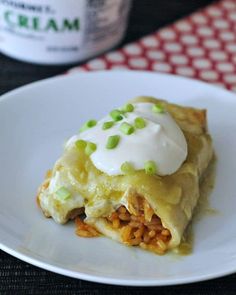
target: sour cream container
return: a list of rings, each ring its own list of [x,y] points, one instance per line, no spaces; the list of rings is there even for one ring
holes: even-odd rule
[[[0,0],[0,52],[14,58],[32,63],[57,65],[78,62],[99,54],[116,46],[121,40],[126,30],[128,18],[132,0],[28,0]]]

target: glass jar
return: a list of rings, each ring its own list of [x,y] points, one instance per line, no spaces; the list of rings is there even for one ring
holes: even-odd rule
[[[78,62],[99,54],[117,45],[121,40],[126,30],[128,17],[131,4],[131,0],[0,0],[0,51],[5,54],[14,58],[32,63],[58,65]]]

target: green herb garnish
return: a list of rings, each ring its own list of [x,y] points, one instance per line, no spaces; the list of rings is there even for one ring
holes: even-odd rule
[[[134,124],[135,128],[139,129],[143,129],[146,125],[146,121],[141,117],[137,117],[134,121]]]
[[[88,157],[89,156],[94,152],[95,152],[97,148],[96,144],[91,142],[87,142],[87,144],[85,148],[85,153]]]
[[[120,168],[123,173],[126,174],[132,174],[135,170],[133,166],[128,162],[124,162],[121,166]]]
[[[111,118],[115,121],[119,121],[123,119],[122,112],[122,111],[115,109],[114,111],[113,109],[110,113]]]
[[[57,194],[58,199],[62,200],[66,200],[70,198],[71,196],[71,194],[67,188],[63,187],[59,188],[56,192],[56,196]]]
[[[123,133],[127,135],[129,135],[133,133],[134,133],[135,130],[133,126],[130,124],[126,122],[123,122],[120,127],[119,130]]]
[[[125,112],[133,112],[134,108],[135,107],[131,104],[127,104],[121,109]]]
[[[88,121],[81,127],[80,132],[82,132],[86,130],[95,126],[96,126],[97,122],[96,120],[90,120]]]
[[[154,161],[147,161],[147,163],[146,161],[144,165],[144,169],[146,173],[147,174],[152,175],[156,173],[157,169],[156,165]]]
[[[78,149],[85,149],[87,145],[87,142],[84,140],[80,139],[76,141],[75,144]]]
[[[152,111],[156,113],[164,113],[165,111],[163,107],[159,104],[155,104],[152,108]]]
[[[107,121],[109,122],[104,122],[102,128],[104,130],[110,129],[115,123],[113,122],[115,121]]]
[[[118,145],[120,140],[120,136],[119,135],[115,135],[113,136],[109,136],[107,141],[106,148],[109,149],[113,149]]]

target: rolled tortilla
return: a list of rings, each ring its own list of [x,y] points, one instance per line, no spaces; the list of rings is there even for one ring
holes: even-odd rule
[[[129,212],[134,194],[146,200],[153,210],[155,215],[159,217],[164,228],[169,230],[171,235],[166,248],[171,249],[177,247],[180,243],[187,225],[191,221],[193,213],[199,198],[200,181],[208,167],[213,155],[212,141],[207,129],[206,111],[193,108],[184,107],[153,98],[147,97],[140,97],[133,100],[136,102],[150,102],[162,104],[165,109],[171,114],[184,133],[188,147],[188,154],[187,158],[180,168],[174,174],[165,176],[152,175],[148,175],[143,171],[137,171],[130,175],[109,176],[97,169],[90,160],[89,158],[79,152],[75,147],[65,150],[62,156],[57,162],[54,167],[51,175],[47,178],[45,183],[39,188],[38,201],[40,206],[47,217],[53,217],[57,223],[63,223],[67,222],[69,218],[74,216],[77,209],[84,209],[86,217],[85,223],[91,225],[103,234],[118,241],[123,242],[121,229],[115,229],[107,218],[109,216],[121,206],[125,206]],[[73,191],[73,199],[68,202],[63,202],[56,200],[54,195],[50,191],[50,186],[59,170],[62,178],[65,183],[70,183],[71,190]]]

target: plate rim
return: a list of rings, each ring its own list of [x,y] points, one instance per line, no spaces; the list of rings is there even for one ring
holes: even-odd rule
[[[107,277],[100,275],[87,274],[82,272],[70,270],[59,266],[48,263],[36,258],[32,255],[28,254],[24,254],[0,242],[0,250],[1,250],[25,262],[46,270],[59,274],[77,279],[80,279],[92,282],[124,286],[135,286],[139,287],[158,286],[165,286],[185,284],[200,282],[221,277],[227,275],[229,275],[236,272],[236,266],[228,267],[227,270],[220,270],[212,272],[208,275],[194,275],[188,278],[164,279],[137,280],[133,279],[121,279],[114,277]],[[116,71],[108,71],[101,71],[68,73],[61,75],[44,79],[27,84],[5,93],[0,96],[0,104],[6,100],[14,98],[14,96],[29,89],[36,87],[41,87],[48,83],[53,83],[54,81],[75,78],[81,76],[112,75],[114,76],[122,74],[133,76],[134,75],[140,75],[155,76],[158,80],[158,77],[165,77],[174,80],[180,80],[197,84],[197,85],[207,87],[222,93],[226,93],[235,96],[236,100],[236,93],[223,88],[218,87],[209,83],[182,76],[144,71],[134,71],[130,70]]]
[[[121,73],[127,75],[146,75],[160,77],[164,77],[175,80],[180,80],[189,82],[204,86],[205,87],[217,90],[220,92],[225,93],[225,92],[230,95],[234,95],[236,98],[236,92],[231,91],[225,88],[223,88],[217,85],[214,85],[209,82],[203,81],[188,77],[173,74],[165,73],[154,72],[148,71],[130,70],[116,70],[115,71],[109,70],[94,71],[82,72],[71,72],[73,73],[68,72],[55,76],[39,80],[20,86],[12,90],[6,92],[0,95],[0,103],[7,99],[11,99],[11,96],[16,94],[22,91],[27,90],[31,88],[36,86],[45,84],[50,83],[56,80],[75,78],[77,76],[83,76],[106,75],[116,75]]]
[[[209,280],[220,278],[224,276],[229,275],[235,273],[236,267],[229,270],[224,272],[220,271],[206,275],[195,275],[190,278],[186,279],[185,278],[181,279],[158,279],[144,280],[124,279],[112,278],[86,274],[81,272],[75,271],[70,270],[43,262],[34,258],[29,255],[24,254],[9,248],[0,243],[0,249],[10,255],[32,265],[51,272],[69,277],[76,279],[79,279],[91,282],[104,284],[109,285],[137,287],[145,287],[166,286],[183,285],[193,283],[203,282]]]

